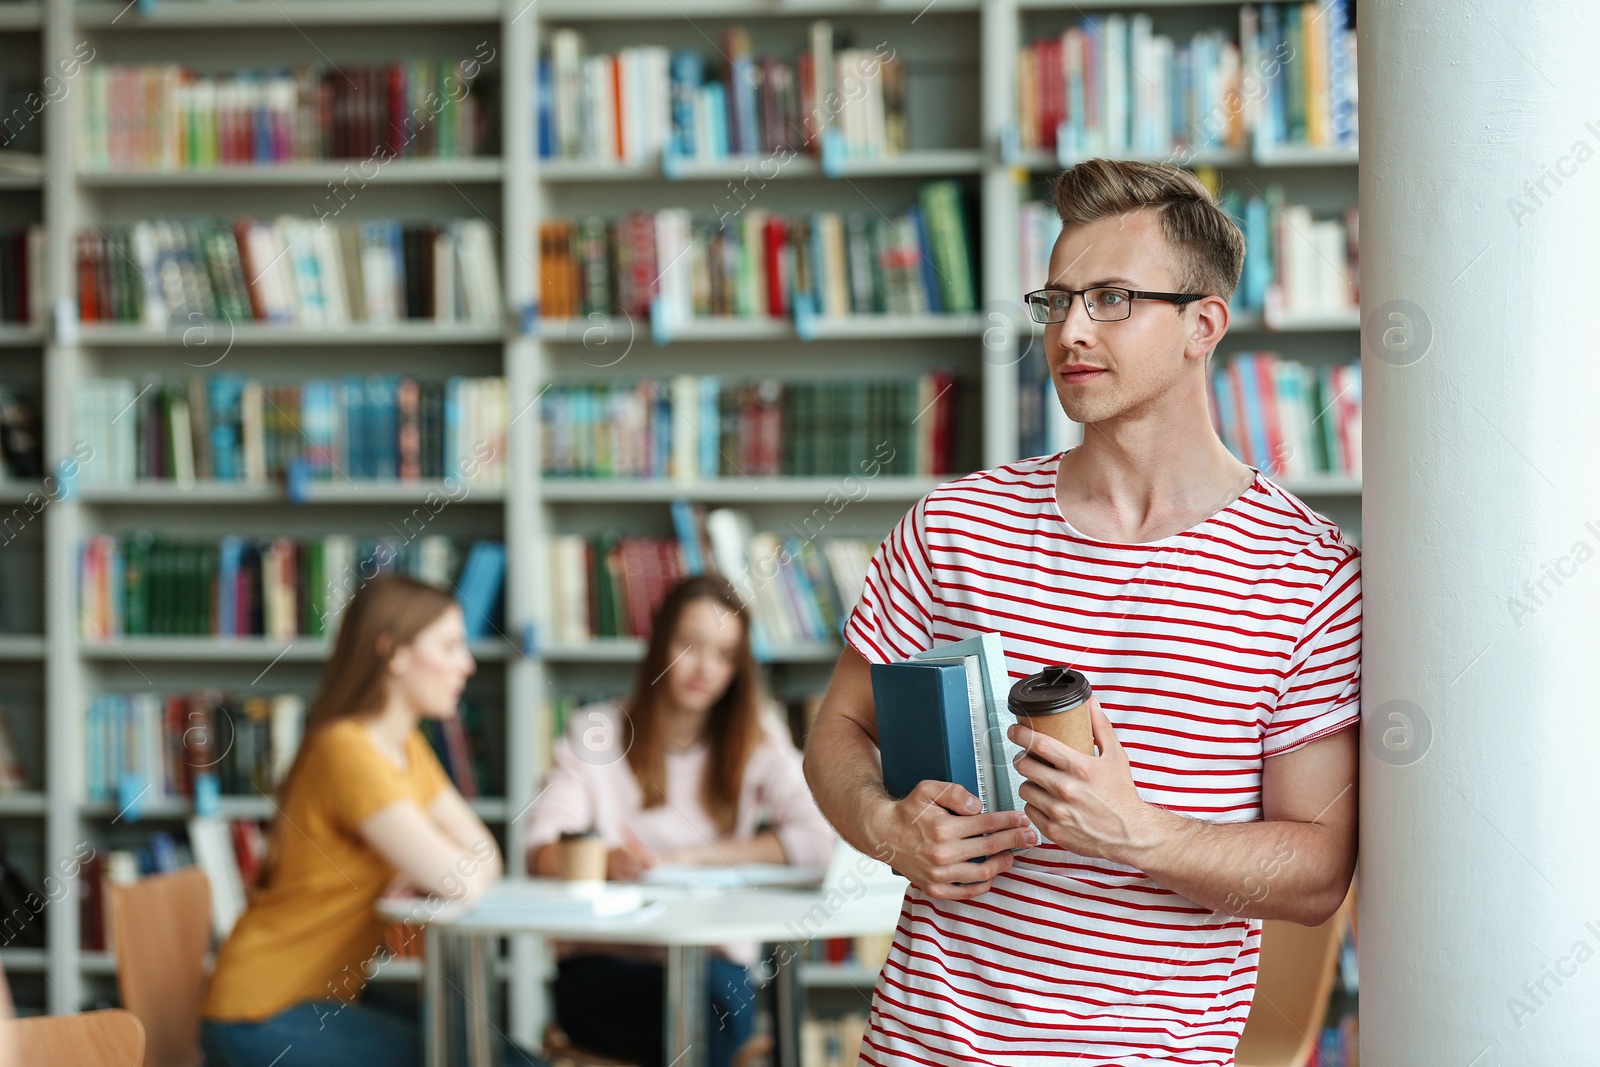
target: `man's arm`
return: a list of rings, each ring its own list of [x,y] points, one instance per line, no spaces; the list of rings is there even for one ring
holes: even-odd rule
[[[1186,818],[1138,798],[1126,756],[1108,719],[1096,704],[1091,708],[1098,756],[1089,757],[1018,724],[1010,735],[1027,753],[1016,763],[1028,781],[1022,788],[1028,814],[1048,839],[1071,851],[1133,866],[1164,886],[1204,906],[1229,914],[1317,925],[1329,918],[1344,900],[1356,862],[1358,730],[1352,727],[1265,761],[1262,784],[1263,821],[1240,824],[1215,824]]]
[[[955,899],[974,897],[988,890],[992,879],[1012,865],[1011,850],[1038,843],[1021,812],[982,813],[979,801],[958,784],[925,781],[899,802],[890,797],[883,785],[868,661],[848,645],[841,655],[816,720],[809,733],[804,762],[805,775],[821,811],[845,840],[864,854],[884,860],[933,898]],[[975,856],[988,856],[981,863],[970,862]]]

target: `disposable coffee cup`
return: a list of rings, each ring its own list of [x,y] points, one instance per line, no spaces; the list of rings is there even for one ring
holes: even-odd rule
[[[598,833],[564,834],[560,841],[559,863],[560,877],[575,891],[584,891],[603,886],[606,877],[607,851],[604,840]]]
[[[1094,752],[1090,711],[1092,688],[1085,676],[1068,667],[1056,665],[1048,667],[1015,683],[1009,692],[1008,706],[1019,722],[1076,750],[1092,756]]]

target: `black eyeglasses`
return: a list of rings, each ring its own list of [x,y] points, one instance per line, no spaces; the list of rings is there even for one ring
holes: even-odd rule
[[[1126,288],[1101,286],[1082,290],[1043,289],[1027,294],[1024,299],[1035,322],[1046,324],[1063,322],[1067,319],[1074,296],[1082,295],[1087,313],[1092,320],[1104,322],[1125,320],[1130,317],[1134,299],[1152,299],[1183,305],[1204,298],[1205,294],[1189,294],[1132,290]]]

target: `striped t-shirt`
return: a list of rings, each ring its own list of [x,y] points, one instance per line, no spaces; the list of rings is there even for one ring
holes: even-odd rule
[[[1055,500],[1059,455],[1021,461],[941,485],[905,515],[879,549],[845,634],[850,644],[871,662],[901,661],[918,651],[990,630],[1002,634],[1013,681],[1053,663],[1069,664],[1087,675],[1128,756],[1141,798],[1188,817],[1223,823],[1260,820],[1262,761],[1354,724],[1358,718],[1360,621],[1359,554],[1332,524],[1259,473],[1241,497],[1189,530],[1144,544],[1110,544],[1082,535],[1065,520]],[[1014,865],[974,900],[946,901],[909,889],[890,953],[876,984],[861,1062],[874,1065],[1021,1065],[1230,1064],[1254,995],[1261,923],[1207,910],[1125,865],[1083,857],[1046,842],[1016,855]]]

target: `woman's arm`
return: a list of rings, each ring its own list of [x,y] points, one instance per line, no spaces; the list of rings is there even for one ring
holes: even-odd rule
[[[453,838],[436,818],[409,799],[395,800],[359,823],[360,836],[411,883],[427,892],[456,901],[472,901],[501,877],[502,867],[499,853],[487,831],[469,845]],[[476,816],[467,808],[466,816],[476,822]]]
[[[452,840],[470,852],[480,853],[485,847],[493,852],[497,875],[504,873],[504,865],[494,835],[453,785],[446,785],[428,806],[427,812]]]

